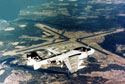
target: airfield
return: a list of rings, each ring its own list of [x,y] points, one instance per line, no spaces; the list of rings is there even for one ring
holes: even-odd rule
[[[29,6],[21,10],[20,11],[18,16],[15,20],[8,22],[3,20],[4,24],[0,24],[0,84],[125,84],[125,59],[124,52],[122,52],[121,47],[123,48],[123,51],[125,51],[124,43],[125,41],[125,23],[124,25],[125,20],[125,16],[124,12],[125,1],[121,0],[104,0],[106,1],[98,0],[84,0],[86,1],[80,0],[51,0],[46,3],[39,5],[33,6]],[[80,46],[90,47],[95,49],[95,53],[85,60],[86,67],[73,74],[69,74],[66,72],[61,72],[56,69],[54,70],[44,69],[42,68],[38,70],[34,70],[33,67],[27,66],[26,61],[26,54],[30,52],[36,51],[40,51],[45,50],[51,47],[59,48],[59,52],[63,52],[67,50],[71,50],[77,47],[82,47]],[[116,52],[117,44],[123,45],[118,49],[119,54]]]
[[[59,80],[61,75],[62,76],[64,77],[63,80],[65,80],[66,84],[68,82],[76,82],[72,80],[77,77],[77,81],[83,82],[81,81],[86,80],[83,78],[79,79],[79,77],[89,77],[93,79],[95,77],[99,77],[110,80],[109,83],[112,81],[114,81],[114,78],[112,78],[112,76],[105,74],[113,74],[113,77],[120,77],[122,78],[124,71],[121,69],[124,69],[125,63],[124,58],[123,58],[120,56],[102,48],[99,44],[100,43],[104,41],[105,37],[106,36],[112,34],[118,33],[120,32],[124,32],[124,29],[113,29],[106,31],[102,31],[98,32],[88,33],[84,31],[80,31],[74,32],[76,31],[71,32],[71,31],[60,30],[50,26],[44,24],[38,23],[36,23],[32,25],[36,26],[34,27],[40,29],[42,33],[43,33],[41,37],[29,35],[27,34],[18,36],[18,39],[21,39],[21,41],[12,42],[8,42],[15,47],[13,49],[6,51],[3,50],[2,52],[4,60],[1,60],[1,68],[0,73],[1,71],[1,76],[5,74],[6,71],[3,68],[10,66],[13,67],[13,66],[17,68],[20,67],[25,69],[25,71],[18,72],[14,70],[15,71],[11,70],[15,73],[18,73],[12,78],[4,78],[7,80],[11,82],[13,82],[10,80],[14,80],[13,78],[18,76],[20,72],[21,73],[25,73],[29,74],[30,71],[27,67],[25,59],[25,54],[34,51],[40,51],[44,49],[46,50],[47,49],[51,47],[54,47],[59,49],[59,52],[67,50],[71,50],[77,47],[84,46],[88,47],[87,46],[91,47],[97,51],[93,54],[95,55],[90,56],[90,59],[87,60],[85,64],[88,64],[88,67],[79,71],[78,72],[68,76],[63,72],[56,72],[43,70],[44,71],[40,74],[44,74],[46,73],[47,78],[48,76],[51,72],[54,76],[50,77],[49,80],[53,79],[59,76]],[[23,43],[23,39],[27,39],[30,41],[37,41],[33,43],[37,43],[38,44],[27,45],[29,46],[20,45],[20,43]],[[15,31],[14,28],[6,28],[8,29],[4,29],[5,32],[8,32]],[[55,81],[50,84],[62,84],[65,82],[55,80],[57,81]],[[120,67],[121,70],[110,69],[110,67]],[[23,30],[24,30],[26,25],[21,23],[20,25],[23,25]],[[44,40],[44,42],[40,43],[36,42],[40,40]],[[104,80],[99,78],[101,80],[97,82],[101,82]],[[45,75],[41,75],[40,77],[45,77]],[[11,60],[8,63],[8,59],[13,59]],[[28,77],[32,77],[31,73]],[[39,73],[42,71],[38,70],[38,74]],[[22,81],[26,81],[23,79],[22,77]],[[123,79],[118,80],[121,81],[125,79]],[[90,82],[94,82],[92,81],[87,81]],[[116,75],[116,71],[118,71],[117,73]],[[69,78],[70,76],[70,79],[66,79]],[[19,27],[22,28],[22,26]],[[18,57],[17,58],[17,59],[14,58]],[[31,71],[32,73],[33,71],[33,70]],[[29,79],[27,78],[26,78],[27,80]],[[37,69],[35,72],[36,73]]]

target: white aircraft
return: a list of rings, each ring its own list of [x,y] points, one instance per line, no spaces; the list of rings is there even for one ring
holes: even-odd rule
[[[32,66],[33,66],[34,70],[36,70],[40,68],[41,68],[42,65],[47,65],[45,66],[49,65],[52,65],[54,63],[56,65],[60,65],[60,67],[62,67],[66,66],[68,70],[72,73],[78,71],[78,70],[83,68],[86,66],[82,64],[84,64],[84,60],[83,59],[88,57],[88,56],[93,54],[95,51],[94,49],[90,48],[83,47],[80,47],[76,48],[72,50],[68,51],[64,53],[60,53],[56,51],[58,49],[54,48],[49,48],[48,51],[50,56],[47,58],[43,58],[46,56],[39,56],[32,53],[33,54],[27,55],[28,61],[27,60],[27,65]]]

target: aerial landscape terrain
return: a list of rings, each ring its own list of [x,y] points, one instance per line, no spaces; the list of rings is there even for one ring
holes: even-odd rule
[[[16,9],[17,12],[11,11],[13,17],[10,17],[9,13],[2,11],[5,13],[0,14],[0,84],[125,84],[125,1],[123,0],[64,0],[38,0],[29,2],[28,2],[23,5],[19,5],[19,8],[16,8],[17,5],[11,9]],[[67,50],[71,50],[81,46],[94,48],[95,52],[94,54],[89,56],[89,58],[85,60],[86,67],[74,73],[68,73],[63,71],[59,71],[55,68],[52,70],[48,68],[48,69],[41,68],[35,71],[32,66],[27,66],[26,58],[26,54],[30,52],[39,51],[45,50],[51,47],[59,48],[59,51]],[[17,4],[23,4],[21,1]],[[1,7],[0,10],[1,12]]]

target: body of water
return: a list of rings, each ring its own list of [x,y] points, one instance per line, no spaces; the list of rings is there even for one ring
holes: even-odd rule
[[[27,6],[31,6],[41,4],[47,1],[50,1],[48,0],[0,0],[0,18],[7,20],[12,20],[16,19],[18,15],[20,10],[27,7]]]

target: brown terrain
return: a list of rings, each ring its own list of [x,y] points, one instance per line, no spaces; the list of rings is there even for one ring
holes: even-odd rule
[[[60,49],[61,50],[68,49],[66,50],[75,48],[79,46],[88,46],[88,45],[96,50],[96,52],[91,56],[90,57],[86,63],[87,63],[88,67],[84,68],[85,69],[80,70],[76,73],[67,75],[65,74],[58,74],[40,73],[38,76],[38,73],[33,75],[33,74],[27,72],[29,71],[12,70],[11,74],[6,78],[3,84],[25,84],[25,83],[29,84],[32,82],[35,84],[79,84],[125,84],[125,59],[122,57],[118,55],[104,49],[98,44],[101,43],[104,41],[106,35],[125,31],[123,29],[119,29],[115,30],[114,29],[106,31],[96,32],[92,33],[88,33],[84,31],[80,31],[74,32],[61,30],[53,28],[49,26],[38,23],[34,25],[44,31],[45,36],[40,38],[36,37],[27,36],[23,35],[19,37],[21,38],[25,38],[37,41],[39,39],[46,39],[47,41],[43,43],[35,45],[33,45],[29,47],[22,47],[22,48],[11,51],[5,52],[2,54],[5,56],[9,55],[13,56],[18,55],[23,55],[21,59],[25,59],[24,53],[28,53],[29,52],[38,50],[42,49],[46,49],[49,47],[55,47]],[[3,62],[0,66],[0,75],[2,75],[5,71],[2,69],[5,68],[9,68],[9,67],[4,65],[4,63]],[[12,61],[12,64],[19,64],[17,65],[22,66],[26,65],[26,62],[24,61],[20,63],[18,63],[19,59],[14,61]],[[120,53],[124,50],[124,46],[120,45],[117,48],[117,52]],[[49,35],[49,36],[53,35],[52,36],[54,35],[54,37],[50,39],[46,37]],[[51,43],[54,38],[56,42],[52,43]],[[63,39],[59,38],[61,37],[65,38]],[[13,43],[15,45],[19,43]],[[28,72],[32,72],[34,71],[30,71]],[[37,83],[34,82],[37,81]],[[1,44],[2,46],[2,41]]]

